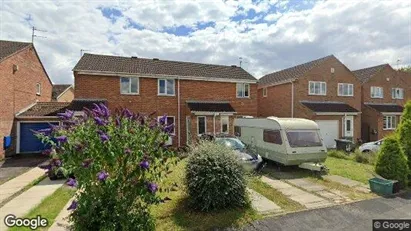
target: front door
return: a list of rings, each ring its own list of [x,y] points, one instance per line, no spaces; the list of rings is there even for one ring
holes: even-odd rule
[[[186,144],[190,144],[191,142],[191,118],[190,116],[186,116]]]
[[[344,119],[344,137],[353,137],[354,135],[354,117],[352,116],[345,116]]]

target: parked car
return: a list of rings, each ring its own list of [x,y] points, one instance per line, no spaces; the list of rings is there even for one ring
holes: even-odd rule
[[[288,166],[297,165],[301,168],[304,168],[315,171],[325,171],[326,167],[322,164],[325,160],[327,156],[327,150],[323,142],[318,125],[314,121],[300,118],[288,118],[268,117],[266,118],[237,118],[234,122],[234,129],[239,139],[251,147],[256,149],[259,154],[264,158]]]
[[[371,142],[369,142],[365,143],[360,146],[359,149],[360,152],[374,152],[374,153],[378,152],[383,142],[383,139],[380,140]]]
[[[257,154],[248,149],[246,145],[242,141],[235,137],[232,137],[224,136],[222,137],[215,137],[214,139],[216,143],[222,144],[234,150],[241,162],[244,167],[247,171],[252,171],[254,170],[259,171],[264,167],[264,163],[260,155]]]

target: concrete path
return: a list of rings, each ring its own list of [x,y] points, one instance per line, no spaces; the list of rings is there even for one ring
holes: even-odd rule
[[[36,153],[38,154],[27,154],[17,155],[10,157],[6,157],[4,160],[0,161],[0,185],[9,180],[26,172],[44,162],[48,160],[49,157],[41,154]]]
[[[40,177],[45,174],[45,170],[38,168],[40,167],[36,167],[32,169],[23,174],[12,179],[0,185],[0,204],[8,198],[14,194],[21,190],[32,182]]]
[[[43,199],[50,195],[56,190],[64,184],[64,180],[55,181],[51,181],[47,178],[38,184],[32,187],[7,203],[2,207],[0,209],[0,230],[6,230],[6,227],[4,223],[4,217],[9,214],[13,214],[17,217],[22,217],[27,214],[30,210],[34,208],[39,204],[40,204]]]
[[[349,179],[341,176],[335,175],[327,175],[322,177],[324,178],[324,179],[329,181],[338,183],[355,189],[364,193],[368,193],[370,192],[369,185],[365,184],[364,184],[361,182]]]
[[[287,182],[306,191],[312,192],[333,202],[339,204],[352,201],[348,196],[347,194],[341,191],[334,189],[329,189],[323,185],[313,182],[307,179],[299,178],[301,179],[294,179],[284,180]]]
[[[50,228],[47,230],[52,231],[65,231],[69,230],[69,225],[68,216],[70,215],[70,211],[66,209],[70,206],[71,202],[72,204],[73,199],[70,199],[66,205],[64,206],[62,210],[56,218],[54,222]]]
[[[344,205],[331,207],[288,214],[280,217],[274,217],[266,218],[262,220],[254,222],[250,225],[241,229],[247,231],[263,231],[280,230],[294,231],[311,230],[325,230],[342,231],[349,230],[368,231],[373,230],[373,219],[409,219],[411,216],[411,193],[410,191],[393,198],[379,198],[352,203]],[[226,229],[229,230],[236,230],[234,229]]]
[[[300,189],[284,182],[280,180],[271,179],[267,177],[263,176],[262,175],[261,180],[275,189],[279,191],[290,199],[299,203],[309,209],[324,207],[333,205],[334,203],[327,200],[321,197],[317,196],[313,194]]]
[[[264,215],[281,213],[283,210],[276,204],[262,195],[253,190],[249,188],[246,190],[248,190],[252,204],[252,207],[259,213]]]

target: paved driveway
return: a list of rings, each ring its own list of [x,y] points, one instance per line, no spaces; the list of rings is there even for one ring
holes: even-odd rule
[[[343,205],[314,210],[299,212],[277,217],[268,218],[255,222],[251,225],[244,228],[245,231],[254,231],[259,230],[263,231],[286,230],[294,230],[298,231],[305,230],[363,230],[372,230],[372,219],[404,219],[406,218],[411,219],[411,190],[399,196],[392,198],[379,198]]]
[[[2,161],[0,161],[0,184],[2,184],[10,179],[15,177],[25,172],[43,162],[47,160],[47,157],[43,155],[39,154],[26,154],[22,155],[17,155],[13,157],[9,157]]]

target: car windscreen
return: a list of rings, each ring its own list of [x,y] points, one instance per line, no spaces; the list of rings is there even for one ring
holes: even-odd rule
[[[245,148],[245,144],[241,141],[237,139],[231,138],[218,138],[217,137],[216,142],[224,145],[230,148],[237,150],[243,150]]]
[[[322,144],[318,131],[312,130],[289,130],[287,131],[286,132],[288,141],[290,146],[294,148],[295,147],[313,147],[322,146]]]

